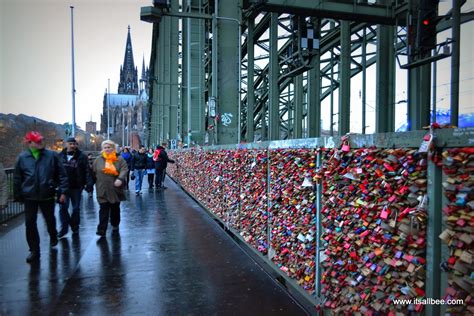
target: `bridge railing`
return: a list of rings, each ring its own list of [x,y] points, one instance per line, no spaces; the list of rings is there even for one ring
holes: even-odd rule
[[[0,223],[4,223],[9,220],[23,213],[24,211],[24,206],[22,203],[14,202],[13,199],[13,168],[7,168],[5,170],[7,177],[8,199],[8,203],[6,208],[0,211]]]

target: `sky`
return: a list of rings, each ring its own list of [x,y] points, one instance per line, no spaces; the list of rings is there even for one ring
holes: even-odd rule
[[[148,67],[151,48],[152,24],[140,21],[140,7],[152,5],[152,0],[0,0],[0,113],[22,113],[58,123],[72,122],[71,17],[70,5],[74,5],[74,27],[76,98],[76,122],[81,128],[85,129],[85,122],[91,119],[99,124],[103,97],[110,77],[111,93],[117,93],[120,67],[123,63],[128,24],[131,28],[132,44],[135,62],[141,76],[143,56]],[[462,26],[460,86],[460,113],[474,113],[474,59],[470,52],[474,51],[474,21]],[[450,58],[438,62],[437,95],[438,108],[449,109],[450,99]],[[351,83],[351,130],[358,133],[361,129],[360,79],[354,78]],[[372,83],[367,85],[368,133],[375,132],[375,90]],[[397,71],[397,81],[396,102],[406,100],[406,71]],[[406,120],[406,103],[397,104],[397,127]],[[323,105],[323,128],[329,129],[329,97]],[[451,9],[452,2],[440,2],[440,15]],[[474,0],[468,0],[461,11],[466,12],[474,11]],[[375,79],[375,66],[368,69],[368,81]],[[449,31],[438,35],[438,42],[443,41],[450,36]],[[337,112],[337,92],[335,98],[335,112]]]
[[[99,124],[103,98],[110,78],[110,89],[112,94],[117,92],[121,65],[123,64],[128,28],[130,24],[134,61],[138,69],[138,76],[141,77],[143,57],[147,66],[149,65],[152,35],[152,24],[140,21],[140,7],[153,5],[151,0],[0,0],[0,113],[24,114],[61,124],[72,121],[72,66],[71,33],[71,11],[70,6],[74,6],[73,14],[74,22],[75,84],[76,92],[75,100],[76,116],[76,124],[85,130],[85,122],[91,119]]]

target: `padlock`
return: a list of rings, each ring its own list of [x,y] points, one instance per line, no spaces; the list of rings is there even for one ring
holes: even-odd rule
[[[344,141],[343,141],[342,145],[341,150],[346,153],[350,152],[351,148],[348,140]]]
[[[431,133],[427,134],[423,137],[423,140],[418,150],[419,153],[426,153],[432,149],[433,139],[433,134]]]

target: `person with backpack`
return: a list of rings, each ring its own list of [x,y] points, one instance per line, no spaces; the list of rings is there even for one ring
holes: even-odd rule
[[[166,170],[168,162],[171,163],[175,163],[175,161],[169,158],[166,151],[167,143],[163,142],[161,146],[159,145],[157,146],[153,156],[153,160],[155,161],[155,187],[158,189],[168,189],[164,186],[164,182],[166,174]]]

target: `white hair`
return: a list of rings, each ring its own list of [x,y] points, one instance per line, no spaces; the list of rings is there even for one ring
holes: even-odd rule
[[[104,140],[101,144],[101,148],[103,149],[105,145],[109,145],[113,147],[116,151],[117,145],[117,144],[111,140]]]

